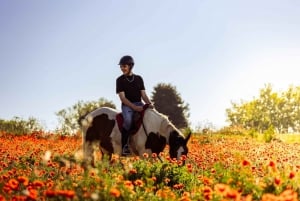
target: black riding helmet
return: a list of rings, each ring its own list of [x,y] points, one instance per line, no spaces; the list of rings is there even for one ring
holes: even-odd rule
[[[134,65],[134,60],[131,56],[127,55],[125,56],[124,56],[120,59],[119,64],[120,65],[126,65],[127,64],[128,65],[132,68]]]

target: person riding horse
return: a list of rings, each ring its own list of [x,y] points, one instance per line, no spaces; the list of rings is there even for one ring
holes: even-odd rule
[[[169,145],[169,154],[170,158],[180,160],[181,156],[188,154],[188,148],[187,144],[191,136],[191,132],[186,136],[172,124],[166,116],[152,108],[145,108],[142,114],[142,124],[134,134],[130,136],[130,140],[128,142],[130,145],[131,155],[134,155],[142,157],[146,153],[150,155],[154,153],[158,154],[163,151],[166,145]],[[115,154],[122,155],[122,138],[121,133],[122,129],[122,125],[120,120],[121,116],[121,112],[112,108],[106,107],[101,107],[80,118],[80,123],[83,134],[83,144],[82,142],[84,161],[85,167],[91,166],[95,168],[95,159],[94,154],[95,148],[99,147],[102,155],[108,155],[110,159],[114,153]]]
[[[148,103],[150,108],[153,108],[153,105],[148,97],[146,93],[144,84],[143,79],[140,75],[134,74],[132,71],[134,64],[134,60],[131,56],[127,55],[121,58],[119,62],[120,67],[123,74],[116,79],[116,93],[118,94],[121,101],[121,108],[124,121],[122,131],[122,155],[129,155],[130,151],[128,145],[128,138],[130,133],[131,125],[132,127],[133,115],[134,111],[139,112],[143,111],[143,104],[142,99],[147,105]]]

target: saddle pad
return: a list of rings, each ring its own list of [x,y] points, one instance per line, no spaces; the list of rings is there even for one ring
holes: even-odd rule
[[[145,111],[149,106],[149,104],[145,104],[143,107],[143,111],[139,112],[134,112],[137,114],[134,114],[132,125],[130,130],[130,134],[135,134],[138,130],[142,124],[143,123],[143,119]],[[116,116],[116,120],[120,131],[122,131],[123,125],[123,121],[124,121],[122,113],[118,113]]]

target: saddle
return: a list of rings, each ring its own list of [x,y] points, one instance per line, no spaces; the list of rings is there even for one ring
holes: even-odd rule
[[[149,106],[149,104],[145,104],[143,107],[143,111],[139,112],[136,112],[136,110],[133,114],[133,119],[131,127],[129,131],[128,131],[130,135],[132,135],[136,133],[142,124],[143,123],[143,119],[145,111]],[[123,121],[124,121],[122,113],[121,112],[116,115],[116,119],[120,132],[122,131],[123,125]]]

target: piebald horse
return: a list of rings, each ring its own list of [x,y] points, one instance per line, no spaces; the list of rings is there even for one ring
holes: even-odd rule
[[[169,154],[171,158],[179,159],[183,155],[187,155],[188,151],[187,144],[191,134],[186,137],[170,122],[166,116],[151,108],[148,108],[143,111],[142,124],[134,134],[130,135],[129,140],[129,146],[132,154],[142,157],[144,153],[150,154],[155,153],[159,154],[165,147],[167,143],[169,146]],[[99,146],[102,153],[110,156],[113,154],[121,155],[122,151],[121,134],[120,127],[117,121],[117,117],[121,113],[114,109],[107,107],[102,107],[93,111],[81,118],[81,127],[83,134],[83,154],[85,163],[94,165],[94,159],[93,155],[94,151],[94,145]]]

